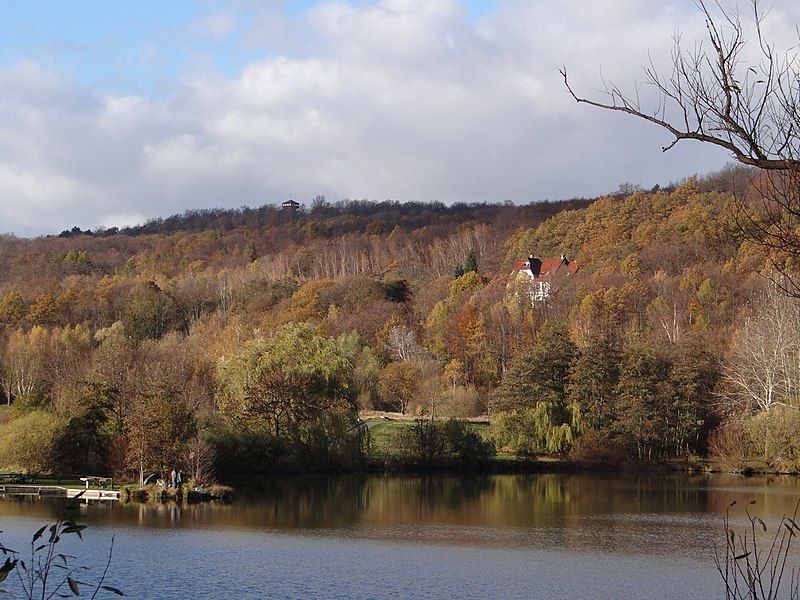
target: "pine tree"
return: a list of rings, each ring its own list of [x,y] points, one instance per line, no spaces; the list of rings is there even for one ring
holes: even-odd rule
[[[677,456],[684,455],[693,452],[703,452],[701,432],[707,425],[708,416],[705,401],[710,398],[718,378],[718,370],[712,356],[703,345],[700,337],[696,334],[687,334],[672,349],[670,371],[670,379],[673,390],[670,419],[670,438],[673,444],[672,452]]]
[[[611,341],[604,337],[593,337],[582,351],[571,369],[568,393],[570,401],[578,404],[581,408],[583,423],[590,429],[600,432],[607,432],[611,427],[615,418],[616,388],[619,377],[619,353]]]
[[[251,241],[246,244],[243,253],[246,259],[251,263],[255,261],[257,257],[257,252],[254,243]]]
[[[639,458],[657,458],[661,452],[660,441],[664,439],[667,431],[669,405],[671,401],[671,387],[668,381],[668,365],[656,352],[639,331],[629,332],[624,344],[617,388],[617,411],[619,423],[629,436],[635,441]]]
[[[515,357],[503,379],[497,400],[493,404],[494,410],[510,410],[535,407],[540,401],[551,404],[566,413],[566,389],[569,373],[576,351],[574,344],[570,341],[566,327],[563,324],[545,321],[538,333],[534,345],[524,349]]]
[[[476,254],[474,249],[470,249],[465,262],[463,270],[465,273],[472,272],[478,272],[478,267]]]

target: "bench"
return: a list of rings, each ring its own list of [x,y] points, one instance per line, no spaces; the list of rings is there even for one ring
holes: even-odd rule
[[[80,481],[83,481],[85,484],[85,489],[89,489],[90,484],[95,484],[102,488],[109,488],[113,491],[113,478],[109,477],[89,476],[83,476],[85,477],[80,477]]]

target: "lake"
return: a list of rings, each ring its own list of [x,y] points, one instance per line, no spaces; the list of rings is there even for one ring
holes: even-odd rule
[[[723,543],[722,517],[732,500],[739,502],[731,514],[737,528],[747,523],[740,507],[754,499],[753,510],[771,527],[794,510],[800,494],[799,479],[713,475],[608,476],[592,474],[432,475],[358,475],[277,477],[241,491],[235,502],[179,506],[102,503],[81,506],[78,520],[89,525],[82,541],[70,539],[66,549],[97,569],[102,567],[112,534],[116,536],[110,582],[134,598],[610,598],[725,598],[714,563],[714,545]],[[8,547],[26,546],[34,530],[63,513],[63,501],[28,498],[0,499],[0,540]],[[13,592],[12,578],[4,584]]]

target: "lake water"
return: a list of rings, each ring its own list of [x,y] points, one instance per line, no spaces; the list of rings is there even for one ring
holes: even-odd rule
[[[90,565],[102,566],[112,534],[116,539],[109,583],[123,589],[131,598],[593,598],[725,598],[714,563],[714,545],[723,543],[722,515],[734,499],[733,524],[740,526],[747,522],[739,508],[754,499],[753,509],[770,527],[795,509],[800,493],[798,479],[680,474],[644,477],[624,477],[581,474],[462,476],[440,475],[300,476],[276,478],[242,492],[232,504],[204,504],[181,507],[109,503],[82,505],[78,520],[89,525],[82,540],[69,540],[67,549]],[[61,500],[0,499],[0,540],[8,547],[24,546],[37,528],[63,513]],[[5,584],[14,597],[11,577]]]

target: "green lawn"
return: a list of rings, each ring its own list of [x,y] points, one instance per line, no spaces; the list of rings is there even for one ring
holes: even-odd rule
[[[371,419],[366,421],[372,438],[372,456],[376,458],[384,457],[388,458],[402,456],[401,444],[400,437],[403,431],[413,425],[413,421],[393,421],[381,419]],[[484,432],[488,426],[486,423],[470,423],[470,427],[480,432]],[[502,455],[498,454],[498,458],[503,457],[509,460],[515,460],[515,457],[508,455]]]

